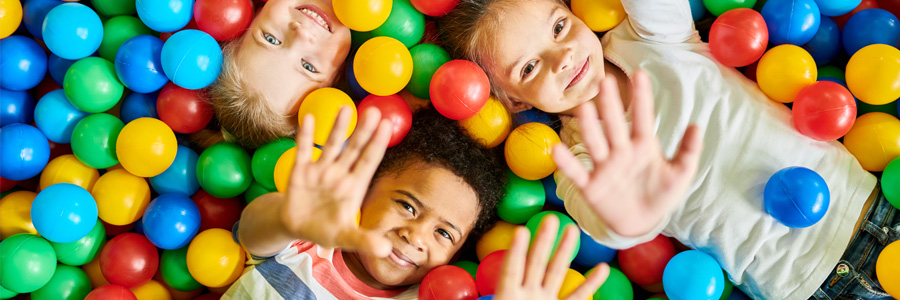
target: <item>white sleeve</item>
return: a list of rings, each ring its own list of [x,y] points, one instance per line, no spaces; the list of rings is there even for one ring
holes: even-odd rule
[[[635,32],[641,37],[648,40],[663,43],[682,43],[693,37],[695,30],[689,0],[621,0],[623,6],[627,14],[630,24]]]

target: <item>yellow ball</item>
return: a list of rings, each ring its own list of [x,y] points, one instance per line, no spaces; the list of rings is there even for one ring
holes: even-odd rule
[[[174,133],[168,125],[157,119],[144,117],[134,120],[124,126],[117,139],[116,148],[116,153],[122,166],[132,174],[143,177],[151,177],[161,174],[174,162],[178,145]]]
[[[874,44],[861,49],[854,54],[849,61],[846,68],[846,79],[849,89],[859,100],[872,105],[882,105],[892,102],[900,97],[900,50],[892,46],[881,44]]]
[[[460,126],[463,127],[470,136],[481,144],[490,149],[496,147],[506,139],[511,129],[511,118],[509,113],[502,103],[491,95],[483,108],[473,116],[459,121]]]
[[[281,193],[285,193],[287,188],[288,183],[292,169],[296,161],[297,151],[297,147],[295,146],[287,150],[281,155],[276,163],[273,176],[277,191]],[[314,162],[320,157],[322,151],[315,147],[313,150],[311,161]]]
[[[360,86],[370,93],[381,96],[387,96],[395,94],[403,90],[412,77],[413,65],[411,54],[404,44],[393,38],[383,36],[379,36],[366,41],[359,49],[354,59],[353,68],[354,74]]]
[[[514,235],[516,225],[503,221],[498,221],[494,226],[477,241],[476,246],[476,254],[479,260],[483,260],[489,254],[499,250],[506,250],[510,249]]]
[[[332,4],[336,16],[343,24],[352,30],[363,32],[374,30],[383,24],[389,16],[392,9],[393,0],[333,0]]]
[[[189,272],[195,280],[207,287],[215,288],[229,285],[241,275],[245,261],[245,254],[243,248],[234,242],[231,231],[219,228],[212,228],[199,233],[190,243],[186,256],[187,267]]]
[[[556,164],[552,157],[552,147],[561,142],[557,133],[547,125],[535,122],[531,122],[520,126],[514,129],[509,135],[506,142],[504,152],[507,164],[512,171],[518,176],[527,180],[539,180],[552,174],[557,168]]]
[[[895,241],[883,249],[876,262],[876,276],[886,292],[895,298],[900,299],[900,241]]]
[[[79,186],[90,192],[99,177],[99,171],[84,164],[71,154],[67,154],[58,157],[50,161],[40,175],[39,190],[43,190],[51,185],[59,183],[71,183]]]
[[[848,151],[856,157],[864,169],[875,172],[883,171],[889,162],[900,155],[900,120],[888,114],[879,112],[872,112],[860,116],[855,122],[853,126],[844,138],[844,144]]]
[[[352,133],[355,129],[357,122],[357,114],[356,107],[352,99],[343,91],[333,88],[320,88],[309,94],[301,103],[298,110],[298,120],[301,127],[305,116],[310,114],[314,116],[314,142],[318,145],[325,145],[332,130],[340,109],[345,106],[351,108],[352,113],[351,119],[344,138],[346,140]]]
[[[21,2],[18,0],[0,0],[0,39],[10,36],[19,26],[23,17],[23,12]]]
[[[29,191],[17,191],[11,193],[0,199],[0,239],[5,239],[15,234],[22,233],[38,234],[31,220],[31,206],[37,194]]]
[[[568,269],[566,273],[560,291],[559,289],[558,298],[561,299],[565,299],[581,285],[587,279],[582,274],[572,269]],[[588,300],[592,298],[589,296],[586,299]]]
[[[150,187],[144,178],[131,174],[123,169],[117,169],[108,172],[99,178],[91,192],[97,204],[98,210],[98,215],[100,219],[112,225],[121,226],[131,224],[143,216],[145,210],[151,199]]]
[[[588,26],[592,30],[596,32],[600,32],[609,30],[615,27],[626,17],[626,13],[620,0],[571,0],[571,8],[574,14]]]
[[[783,103],[788,103],[793,102],[799,92],[807,86],[816,82],[817,78],[817,66],[812,56],[804,49],[794,45],[787,44],[774,47],[763,55],[758,64],[757,73],[757,81],[761,90],[773,100]]]
[[[100,255],[96,255],[96,257],[90,262],[82,266],[83,271],[85,272],[88,277],[91,284],[91,289],[96,289],[97,287],[110,284],[108,280],[103,276],[100,266]]]
[[[144,284],[130,289],[135,296],[137,300],[171,300],[172,298],[169,292],[165,286],[159,282],[155,280],[151,280]]]

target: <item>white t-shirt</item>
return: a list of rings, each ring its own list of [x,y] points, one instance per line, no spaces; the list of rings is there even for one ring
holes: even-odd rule
[[[648,241],[660,233],[674,237],[686,245],[711,255],[730,274],[730,279],[750,296],[757,299],[806,299],[814,293],[840,259],[848,244],[864,203],[876,185],[875,177],[863,169],[854,157],[838,142],[819,142],[800,134],[793,126],[790,110],[782,104],[772,101],[751,81],[733,68],[719,64],[694,29],[688,0],[622,0],[629,17],[604,36],[602,42],[606,58],[629,74],[640,68],[648,71],[653,84],[656,114],[655,131],[666,154],[672,157],[688,124],[695,123],[701,127],[704,146],[698,171],[685,202],[652,232],[640,238],[624,238],[615,234],[587,207],[579,192],[567,178],[557,175],[559,196],[565,201],[566,209],[593,238],[611,247],[624,248]],[[763,190],[768,179],[779,170],[793,166],[801,166],[814,170],[824,178],[830,190],[830,205],[823,219],[811,227],[793,229],[785,226],[766,213],[763,203]],[[587,167],[593,166],[578,133],[577,122],[571,118],[563,118],[562,139]]]

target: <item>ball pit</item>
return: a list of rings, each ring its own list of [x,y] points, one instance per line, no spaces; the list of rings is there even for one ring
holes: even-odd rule
[[[96,289],[101,286],[108,285],[110,284],[104,277],[100,268],[100,259],[98,254],[95,259],[90,262],[82,267],[82,268],[88,276],[91,283],[91,288]]]
[[[163,284],[155,280],[151,280],[146,283],[140,286],[131,288],[130,290],[135,296],[139,300],[148,300],[153,299],[166,300],[170,300],[172,296],[168,290]]]
[[[123,15],[132,15],[136,14],[135,0],[91,0],[91,3],[96,11],[103,16],[109,17]]]
[[[370,93],[382,96],[386,96],[398,93],[406,86],[412,77],[413,65],[412,57],[406,46],[401,42],[391,37],[379,36],[370,39],[361,45],[354,57],[353,72],[360,86]]]
[[[344,139],[347,139],[355,129],[357,122],[357,111],[356,106],[351,98],[344,92],[335,88],[320,88],[307,95],[301,103],[299,107],[297,115],[299,124],[302,126],[304,116],[309,115],[314,116],[314,143],[318,145],[325,145],[333,128],[339,112],[342,107],[347,107],[351,109],[351,115]]]
[[[157,247],[166,250],[171,250],[181,248],[187,246],[199,230],[201,217],[200,212],[191,198],[186,195],[179,193],[169,193],[161,195],[149,203],[141,220],[143,227],[144,235]]]
[[[465,270],[474,279],[477,273],[477,271],[478,263],[472,261],[464,260],[460,260],[451,264],[451,265],[459,267]]]
[[[100,255],[100,268],[104,277],[111,283],[117,285],[128,288],[139,286],[150,280],[156,272],[159,264],[159,257],[156,248],[145,236],[137,233],[124,233],[114,237],[107,242]]]
[[[12,180],[23,180],[31,178],[37,175],[44,169],[48,162],[50,154],[49,144],[46,138],[41,131],[32,126],[18,123],[14,123],[0,128],[0,176]]]
[[[103,169],[111,167],[119,163],[115,152],[117,137],[125,124],[117,117],[104,113],[97,113],[84,118],[77,123],[73,130],[71,141],[72,150],[76,158],[89,167],[97,169]]]
[[[634,246],[630,248],[618,251],[618,261],[623,273],[636,284],[643,286],[651,286],[663,283],[663,274],[667,264],[677,253],[671,241],[666,236],[658,235],[657,237],[648,242]]]
[[[607,299],[618,300],[630,300],[634,299],[634,294],[631,283],[627,277],[618,269],[610,266],[610,272],[607,279],[593,295],[593,300],[603,300]],[[585,275],[590,277],[590,271]]]
[[[106,231],[100,220],[97,220],[90,232],[82,238],[76,241],[68,243],[62,243],[50,242],[57,256],[58,261],[62,264],[73,266],[81,266],[86,264],[98,257],[98,255],[106,242]]]
[[[187,266],[190,273],[195,280],[208,287],[215,288],[227,286],[236,280],[242,273],[245,260],[244,250],[240,245],[236,244],[230,231],[218,228],[213,228],[201,232],[194,238],[189,247],[186,256]]]
[[[122,166],[132,174],[143,177],[152,177],[161,174],[174,162],[177,148],[177,143],[173,131],[162,121],[151,118],[139,118],[125,125],[118,137],[116,145],[116,153]]]
[[[42,97],[35,106],[34,115],[34,121],[37,127],[46,137],[50,141],[63,144],[67,144],[71,142],[71,137],[75,127],[79,121],[89,114],[73,106],[66,96],[64,90],[60,89],[48,93]]]
[[[30,191],[16,191],[8,194],[0,199],[0,217],[3,221],[0,225],[0,239],[5,239],[16,234],[23,233],[38,234],[31,220],[30,212],[33,201],[37,194]]]
[[[528,228],[531,234],[531,242],[533,243],[537,235],[538,230],[544,219],[552,215],[558,219],[559,225],[555,243],[551,251],[551,256],[555,253],[561,241],[566,228],[572,226],[577,228],[577,224],[569,217],[564,213],[553,211],[545,211],[534,215],[528,221],[525,226]],[[580,235],[575,238],[575,245],[574,250],[569,261],[571,262],[577,254],[577,252],[580,248]]]
[[[134,175],[123,169],[116,169],[107,172],[97,180],[92,191],[97,203],[100,219],[113,225],[120,226],[131,224],[140,218],[144,213],[146,208],[150,201],[150,188],[145,179],[141,177]]]
[[[432,103],[437,111],[446,117],[455,120],[460,120],[472,117],[484,107],[490,96],[490,83],[487,76],[481,67],[470,61],[462,60],[453,60],[440,66],[431,78],[430,95]]]
[[[382,120],[388,120],[391,124],[391,137],[387,147],[392,147],[400,143],[409,131],[412,124],[412,112],[409,106],[403,98],[397,95],[384,96],[370,95],[361,101],[357,109],[360,119],[367,109],[372,108],[378,109],[381,113]]]
[[[85,300],[138,300],[132,291],[120,285],[113,284],[109,284],[96,288],[88,294]]]
[[[279,158],[275,166],[273,177],[274,183],[278,192],[286,192],[287,185],[294,165],[296,161],[297,153],[297,147],[292,147],[284,152]],[[318,159],[322,151],[315,147],[312,152],[311,162],[314,162]]]
[[[577,271],[572,269],[567,269],[565,275],[562,285],[559,291],[558,296],[559,299],[565,299],[581,285],[585,282],[585,278],[582,274]]]
[[[150,184],[155,192],[160,194],[173,193],[180,193],[186,195],[192,195],[198,191],[200,187],[196,174],[197,161],[199,157],[197,153],[188,147],[182,145],[178,145],[175,159],[168,169],[162,173],[149,179]]]
[[[87,275],[79,268],[66,265],[58,265],[49,282],[42,287],[31,294],[31,299],[36,300],[55,300],[62,299],[66,300],[83,299],[88,295],[91,290],[90,282]]]
[[[504,150],[504,154],[508,166],[515,174],[527,180],[538,180],[548,176],[558,169],[552,157],[552,147],[561,142],[557,133],[550,127],[541,123],[531,122],[520,126],[514,129],[507,138]]]
[[[41,236],[52,242],[61,243],[68,243],[76,241],[88,235],[96,225],[98,212],[97,205],[89,192],[80,186],[68,183],[59,183],[45,188],[36,196],[32,204],[31,218],[35,228]]]
[[[30,34],[38,40],[43,40],[42,31],[43,22],[48,12],[52,9],[65,2],[57,0],[29,0],[24,2],[22,6],[23,12],[22,22]]]
[[[127,124],[134,120],[145,117],[150,118],[158,118],[157,107],[156,102],[157,104],[158,93],[146,93],[148,94],[132,92],[128,94],[123,100],[121,106],[120,113],[123,123]]]
[[[573,0],[571,3],[571,10],[579,19],[584,20],[585,24],[592,30],[596,32],[608,31],[620,23],[626,17],[626,13],[620,0],[603,0],[599,1],[591,0]]]
[[[476,254],[478,259],[482,261],[490,254],[500,250],[507,250],[511,247],[516,225],[503,221],[497,221],[492,228],[483,235],[476,243]]]
[[[716,260],[707,254],[696,250],[688,250],[680,253],[674,256],[665,268],[663,278],[663,282],[666,294],[670,297],[676,299],[708,299],[710,300],[719,299],[723,292],[725,279],[723,276],[722,270]]]
[[[843,15],[850,12],[860,4],[862,0],[816,0],[816,3],[822,15],[832,17]],[[822,18],[823,20],[826,18]]]
[[[836,22],[830,18],[822,18],[818,31],[808,43],[801,46],[811,55],[818,65],[823,65],[833,61],[843,48],[841,42],[841,31]],[[824,71],[820,68],[818,76],[825,76]]]
[[[478,297],[478,292],[475,281],[465,269],[456,266],[446,265],[431,270],[422,280],[418,292],[419,299],[426,300],[455,300],[472,299]]]
[[[116,61],[117,53],[123,43],[134,37],[142,35],[153,35],[156,33],[142,23],[140,19],[131,16],[123,15],[110,18],[103,23],[104,35],[98,50],[99,56],[109,61]]]
[[[417,10],[426,15],[434,17],[439,17],[445,15],[455,8],[459,2],[459,0],[412,0],[411,3]]]
[[[223,56],[220,46],[215,39],[208,34],[198,30],[188,29],[174,33],[164,44],[161,51],[162,68],[168,78],[178,86],[188,89],[199,89],[207,87],[214,82],[222,70]],[[146,0],[142,2],[150,2]]]
[[[883,171],[886,166],[891,160],[900,155],[900,122],[897,118],[887,114],[878,112],[872,112],[859,117],[852,128],[844,137],[844,145],[850,153],[854,155],[865,170],[876,172]]]
[[[757,0],[703,0],[702,2],[705,9],[714,15],[720,17],[729,11],[743,8],[746,9],[751,9],[757,4]]]
[[[200,217],[200,231],[213,228],[219,228],[228,230],[232,230],[235,223],[239,220],[244,206],[238,198],[218,198],[213,196],[202,190],[191,196],[199,211]]]
[[[610,263],[617,254],[617,250],[605,246],[596,241],[583,230],[580,230],[580,246],[573,261],[574,265],[586,268],[591,268],[602,262]]]
[[[30,89],[38,85],[47,72],[48,58],[39,44],[32,39],[22,36],[13,35],[0,40],[0,52],[5,53],[0,59],[0,87],[8,90],[21,91]]]
[[[37,290],[50,281],[57,267],[56,255],[49,242],[42,237],[30,234],[17,234],[0,241],[0,285],[9,290],[16,293],[29,293]]]
[[[197,179],[201,187],[211,195],[221,198],[226,198],[235,197],[246,191],[252,181],[252,177],[250,157],[245,150],[236,144],[222,142],[209,147],[201,153],[197,161],[196,173]]]
[[[157,91],[165,86],[169,81],[162,69],[161,54],[163,43],[160,39],[150,35],[138,35],[123,42],[114,56],[111,60],[115,62],[114,66],[117,75],[124,86],[136,93],[149,93]]]
[[[27,124],[32,123],[34,114],[35,103],[30,93],[23,91],[17,91],[2,89],[0,89],[0,127],[15,123],[20,123]]]
[[[830,201],[830,194],[828,186],[824,179],[815,171],[801,167],[788,167],[777,172],[769,179],[764,190],[764,205],[767,213],[786,226],[793,228],[802,228],[812,226],[823,218],[829,207]]]
[[[65,59],[75,60],[87,57],[99,49],[104,35],[104,28],[99,16],[89,7],[79,3],[65,3],[52,8],[45,16],[41,30],[44,41],[51,52]]]

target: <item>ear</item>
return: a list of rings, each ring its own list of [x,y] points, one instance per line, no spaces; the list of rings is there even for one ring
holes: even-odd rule
[[[534,106],[513,99],[509,108],[510,112],[510,113],[515,114],[523,111],[532,109],[533,107]]]

